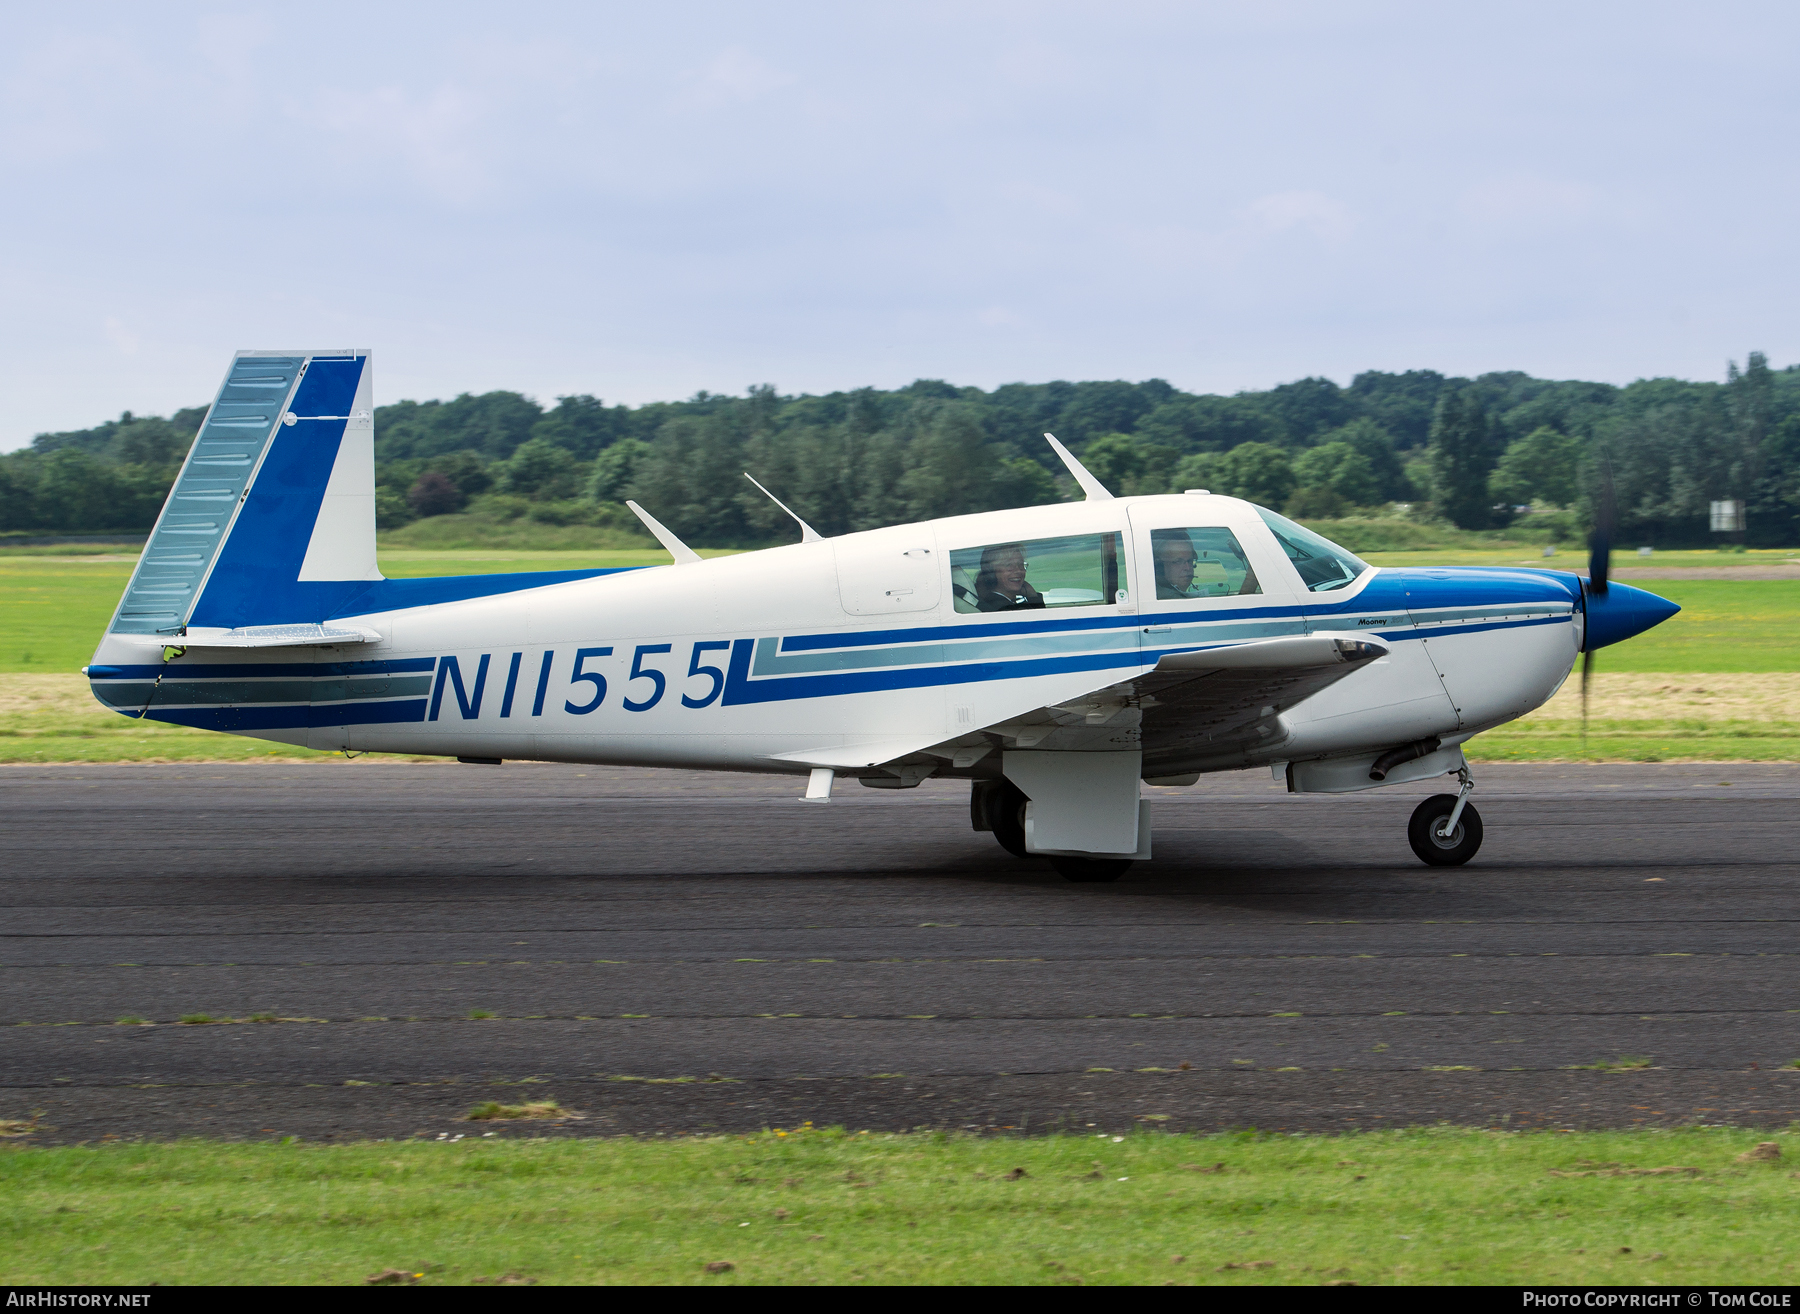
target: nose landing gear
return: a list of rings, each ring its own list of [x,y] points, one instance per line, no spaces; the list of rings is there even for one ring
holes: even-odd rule
[[[1414,811],[1408,825],[1408,840],[1415,854],[1426,864],[1434,866],[1456,866],[1468,862],[1480,848],[1483,838],[1482,821],[1476,809],[1466,802],[1474,786],[1469,770],[1465,767],[1459,771],[1460,788],[1457,794],[1437,794],[1423,800]]]

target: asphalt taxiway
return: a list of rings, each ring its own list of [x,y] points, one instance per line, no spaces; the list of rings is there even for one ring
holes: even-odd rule
[[[1799,979],[1795,958],[1800,869],[1800,766],[1489,766],[1476,773],[1487,844],[1468,868],[1423,868],[1406,848],[1404,821],[1428,784],[1336,797],[1288,796],[1262,772],[1154,791],[1155,857],[1115,885],[1072,885],[968,829],[966,784],[934,781],[902,793],[841,784],[829,805],[800,803],[800,779],[513,764],[496,767],[351,764],[0,767],[0,1119],[33,1120],[38,1143],[189,1134],[320,1139],[450,1133],[475,1101],[554,1099],[583,1117],[529,1127],[533,1134],[667,1133],[815,1123],[860,1127],[1352,1129],[1444,1121],[1517,1127],[1791,1122],[1800,1116]]]

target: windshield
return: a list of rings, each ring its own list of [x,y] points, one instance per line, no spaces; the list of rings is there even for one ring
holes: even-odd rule
[[[1258,505],[1255,510],[1271,530],[1292,562],[1309,591],[1324,592],[1343,588],[1354,582],[1369,566],[1346,550],[1298,524]]]

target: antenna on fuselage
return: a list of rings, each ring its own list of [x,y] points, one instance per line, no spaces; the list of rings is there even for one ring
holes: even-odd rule
[[[745,477],[778,507],[792,518],[799,526],[802,532],[802,543],[823,541],[823,537],[792,510],[752,476],[748,472],[744,472]]]
[[[628,500],[624,503],[643,523],[652,534],[673,557],[675,565],[696,564],[703,559],[633,500]]]
[[[1054,435],[1045,432],[1044,436],[1086,495],[1086,500],[1111,500],[1113,496],[1077,459]]]

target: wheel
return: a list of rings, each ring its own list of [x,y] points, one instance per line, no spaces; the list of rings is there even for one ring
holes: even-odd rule
[[[1027,856],[1024,825],[1024,811],[1028,800],[1026,795],[1010,781],[1000,780],[981,792],[980,796],[987,827],[1005,850],[1014,856],[1022,858]]]
[[[1095,859],[1068,857],[1053,857],[1050,862],[1058,873],[1071,882],[1090,883],[1112,882],[1122,876],[1133,864],[1131,859]]]
[[[1438,794],[1427,798],[1414,810],[1408,825],[1408,840],[1416,855],[1426,864],[1436,866],[1455,866],[1468,862],[1480,848],[1483,840],[1482,820],[1473,805],[1465,805],[1454,832],[1446,838],[1437,832],[1454,807],[1456,795]]]

